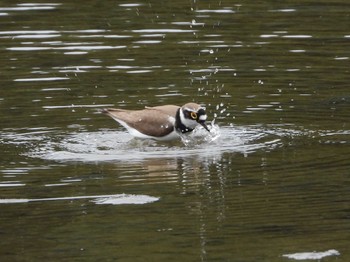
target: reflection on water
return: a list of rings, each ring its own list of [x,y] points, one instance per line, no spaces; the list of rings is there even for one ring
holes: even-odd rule
[[[348,3],[344,1],[292,2],[157,1],[120,2],[87,0],[33,3],[6,1],[0,6],[0,70],[1,74],[0,113],[0,193],[2,232],[1,259],[10,261],[29,260],[101,260],[144,261],[145,257],[153,261],[175,260],[194,261],[232,260],[241,261],[276,261],[292,259],[320,259],[349,261],[349,124],[349,28]],[[183,104],[192,101],[206,105],[209,121],[215,120],[211,135],[199,129],[188,137],[168,143],[132,139],[127,132],[99,114],[101,107],[116,107],[134,109],[163,104]]]
[[[330,242],[318,243],[313,237],[304,239],[304,235],[313,235],[326,239],[342,228],[342,222],[347,213],[346,209],[339,209],[339,205],[346,207],[347,203],[343,196],[348,189],[346,185],[339,186],[347,170],[347,156],[339,157],[337,162],[333,163],[331,151],[322,152],[322,148],[327,145],[336,148],[347,142],[348,131],[315,131],[289,126],[270,125],[264,126],[220,126],[220,137],[213,142],[199,141],[196,145],[187,146],[180,141],[168,143],[135,140],[126,131],[108,129],[91,132],[63,132],[54,128],[30,130],[4,130],[1,134],[3,146],[20,147],[23,160],[13,167],[9,165],[1,170],[4,185],[14,185],[1,195],[2,208],[11,211],[13,207],[27,214],[26,227],[31,217],[46,217],[48,231],[43,235],[49,239],[53,231],[57,237],[71,240],[75,249],[80,245],[93,250],[92,244],[80,242],[81,235],[88,235],[91,227],[99,231],[98,235],[109,238],[111,233],[128,239],[121,244],[126,247],[132,240],[142,247],[143,237],[140,233],[154,237],[154,241],[147,244],[147,248],[138,250],[136,257],[141,257],[146,253],[150,255],[161,246],[172,251],[172,241],[183,241],[194,244],[185,248],[189,252],[194,252],[193,256],[206,260],[212,257],[222,257],[222,253],[215,255],[213,241],[221,243],[223,250],[234,244],[235,248],[244,251],[239,257],[248,261],[258,256],[265,256],[267,251],[273,256],[310,259],[335,255],[344,256],[344,246],[332,244],[334,238],[330,237]],[[126,203],[126,209],[94,209],[93,204],[115,207]],[[49,212],[63,212],[64,218],[58,222]],[[291,248],[295,241],[300,241],[307,247],[297,249]],[[112,246],[120,245],[120,238],[111,237]],[[257,245],[264,248],[250,255],[248,250],[254,249]],[[30,250],[29,243],[24,240],[20,246]],[[330,173],[336,167],[339,173],[333,175],[330,183]],[[336,236],[345,239],[347,232],[343,231]],[[132,251],[125,249],[120,254],[127,256]],[[129,204],[141,204],[135,209]],[[67,236],[66,230],[75,234]],[[164,243],[164,239],[170,239],[170,243]],[[53,257],[57,255],[52,246]],[[325,205],[329,200],[334,205]],[[322,250],[315,253],[308,250]],[[31,231],[26,238],[29,242]],[[312,145],[303,145],[307,141]],[[189,231],[191,236],[185,237]]]

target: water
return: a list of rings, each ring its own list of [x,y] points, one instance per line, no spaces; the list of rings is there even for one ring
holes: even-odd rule
[[[0,111],[0,176],[1,240],[0,256],[2,261],[68,260],[73,261],[117,260],[124,261],[160,261],[169,260],[200,261],[281,261],[306,260],[349,261],[349,255],[349,119],[349,29],[348,2],[304,1],[279,3],[264,1],[257,3],[210,1],[131,2],[69,1],[35,3],[4,1],[0,7],[0,70],[1,74]],[[191,101],[206,105],[209,121],[214,120],[211,135],[201,128],[179,141],[168,142],[144,141],[134,139],[119,125],[99,112],[102,107],[116,107],[133,109],[163,104],[184,104]]]

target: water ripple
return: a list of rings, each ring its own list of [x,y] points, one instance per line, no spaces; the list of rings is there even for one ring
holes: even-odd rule
[[[228,8],[226,9],[203,9],[197,10],[194,12],[201,13],[221,13],[219,14],[226,13],[235,13],[235,11]]]
[[[68,80],[71,78],[65,77],[48,77],[44,78],[22,78],[14,79],[15,82],[25,82],[42,81],[55,81]]]
[[[106,161],[124,161],[128,162],[141,161],[148,159],[172,158],[200,156],[204,159],[209,158],[216,158],[226,152],[246,154],[250,154],[260,150],[270,151],[285,144],[285,140],[293,139],[299,136],[306,136],[315,135],[311,131],[303,130],[287,129],[277,126],[264,127],[260,126],[249,126],[245,127],[231,126],[218,127],[214,124],[210,135],[202,128],[197,129],[190,135],[178,141],[169,143],[162,143],[151,140],[140,140],[132,138],[128,133],[124,131],[106,130],[94,132],[82,132],[63,134],[55,134],[54,130],[43,132],[36,131],[18,135],[11,133],[3,134],[4,143],[27,144],[28,151],[23,154],[27,156],[49,160],[62,161],[81,161],[85,162]],[[331,140],[332,132],[324,132],[317,134],[321,137],[326,137],[327,142]]]
[[[158,201],[160,197],[156,197],[145,195],[119,194],[116,194],[114,195],[106,195],[84,196],[62,197],[49,198],[31,199],[22,199],[17,198],[13,199],[0,199],[0,204],[8,204],[23,203],[36,202],[57,201],[67,201],[87,199],[92,199],[91,202],[101,205],[104,204],[118,205],[129,204],[146,204]]]
[[[42,10],[52,10],[57,8],[55,7],[61,4],[53,4],[55,3],[49,4],[29,4],[31,3],[25,4],[25,3],[23,4],[18,4],[17,7],[2,7],[1,6],[0,11],[23,11]]]

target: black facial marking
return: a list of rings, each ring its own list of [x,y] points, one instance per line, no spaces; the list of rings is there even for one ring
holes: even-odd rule
[[[193,131],[194,129],[189,128],[184,125],[181,121],[180,114],[180,109],[181,111],[180,107],[177,111],[175,118],[175,127],[178,132],[185,133]],[[190,118],[190,112],[186,110],[184,112],[185,117]]]
[[[206,113],[205,109],[201,108],[200,108],[197,113],[199,116],[203,115],[207,114]]]
[[[198,116],[197,121],[198,122],[206,122],[201,120],[200,121],[200,116],[205,115],[206,115],[206,112],[204,108],[200,108],[197,113]]]
[[[184,116],[186,118],[191,119],[191,111],[185,110],[183,110]]]

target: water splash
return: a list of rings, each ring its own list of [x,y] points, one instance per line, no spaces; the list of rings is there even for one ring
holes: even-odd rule
[[[185,134],[180,135],[181,140],[185,146],[189,147],[199,145],[205,143],[211,143],[216,141],[220,136],[221,135],[219,126],[215,124],[215,120],[213,120],[210,125],[208,125],[210,132],[201,127],[197,128],[191,133],[189,135]]]
[[[6,136],[9,138],[17,143],[25,146],[26,150],[23,154],[30,157],[39,158],[47,160],[62,161],[81,161],[85,162],[108,161],[125,161],[129,162],[142,161],[148,159],[153,159],[187,157],[199,156],[203,158],[213,157],[215,158],[225,152],[237,152],[245,155],[260,150],[270,150],[283,145],[282,137],[300,135],[297,131],[274,127],[273,129],[266,128],[259,126],[240,127],[236,126],[226,126],[220,127],[213,123],[210,126],[210,133],[204,129],[200,128],[176,141],[168,142],[135,139],[125,131],[105,130],[94,132],[76,132],[65,134],[58,134],[53,130],[50,132],[28,132],[24,134],[13,134]]]
[[[11,130],[5,130],[0,132],[2,139],[1,143],[21,146],[22,155],[30,157],[63,162],[76,161],[88,162],[105,161],[120,161],[129,162],[142,161],[150,159],[160,159],[190,157],[198,157],[210,159],[214,159],[226,152],[247,155],[261,150],[269,151],[279,147],[287,146],[307,136],[322,143],[345,143],[349,133],[345,130],[340,140],[335,138],[339,137],[339,133],[330,130],[316,131],[308,130],[291,125],[269,125],[237,126],[233,125],[227,126],[220,126],[214,123],[209,124],[210,132],[201,127],[186,135],[181,136],[181,139],[169,142],[135,139],[124,130],[114,130],[108,129],[92,132],[82,131],[66,132],[56,129]]]

